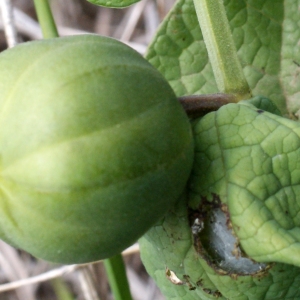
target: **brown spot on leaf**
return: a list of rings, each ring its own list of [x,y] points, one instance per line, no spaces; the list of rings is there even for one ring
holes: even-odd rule
[[[227,205],[223,203],[218,195],[213,194],[211,200],[207,200],[207,198],[203,198],[198,208],[194,210],[190,209],[189,214],[189,219],[195,248],[200,257],[204,259],[211,268],[220,275],[229,275],[236,280],[240,276],[245,276],[250,275],[260,277],[267,273],[270,267],[270,265],[255,262],[244,253],[240,247],[239,240],[235,234],[231,220],[229,210]]]

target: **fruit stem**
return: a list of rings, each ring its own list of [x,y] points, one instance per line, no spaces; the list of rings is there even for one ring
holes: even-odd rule
[[[187,114],[192,119],[200,117],[210,112],[218,110],[222,106],[227,104],[236,102],[236,96],[231,94],[216,93],[218,94],[191,95],[183,96],[177,98],[180,103]]]
[[[48,0],[34,0],[34,4],[38,19],[39,22],[42,30],[43,36],[45,39],[50,38],[54,38],[59,36],[55,22],[53,16]]]
[[[210,62],[211,63],[217,85],[220,92],[235,95],[235,102],[246,99],[251,97],[250,89],[243,72],[237,53],[224,6],[223,0],[194,0],[194,4],[198,19],[206,46]]]
[[[119,254],[115,256],[104,260],[104,264],[107,275],[112,292],[115,300],[132,300],[132,296],[131,295],[127,278],[126,273],[124,262],[121,254]]]

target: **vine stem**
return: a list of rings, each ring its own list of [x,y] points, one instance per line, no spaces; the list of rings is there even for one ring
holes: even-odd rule
[[[59,36],[55,22],[53,16],[48,0],[34,0],[34,4],[36,11],[38,19],[40,25],[42,30],[43,36],[45,39],[50,38],[54,38]]]
[[[194,4],[198,19],[206,46],[219,91],[223,93],[235,95],[235,102],[252,97],[251,96],[250,89],[243,73],[242,67],[238,57],[236,48],[234,42],[223,2],[223,0],[194,0]]]

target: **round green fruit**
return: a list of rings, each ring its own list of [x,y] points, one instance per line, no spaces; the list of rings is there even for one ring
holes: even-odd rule
[[[15,246],[23,249],[40,258],[61,263],[83,263],[113,256],[130,245],[148,230],[177,201],[185,186],[193,163],[193,141],[189,121],[170,86],[158,71],[139,54],[127,46],[113,39],[91,35],[75,36],[25,43],[2,53],[0,57],[0,144],[1,166],[0,189],[0,235],[2,239]]]

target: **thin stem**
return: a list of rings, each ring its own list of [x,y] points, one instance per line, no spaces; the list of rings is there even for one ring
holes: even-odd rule
[[[126,274],[125,267],[121,254],[120,254],[111,258],[104,260],[104,264],[108,278],[111,289],[115,300],[132,300],[132,299]]]
[[[223,93],[232,94],[236,96],[236,101],[250,98],[250,89],[244,75],[237,53],[224,6],[223,0],[194,0],[194,4],[204,39],[219,91]]]
[[[47,39],[48,38],[50,38],[59,37],[57,29],[51,10],[48,0],[34,0],[34,3],[39,23],[40,23],[42,29],[43,37]]]
[[[200,117],[210,112],[218,110],[220,107],[229,103],[234,103],[236,100],[236,96],[231,94],[216,93],[218,94],[189,95],[176,98],[179,99],[178,100],[189,117],[193,119]]]

